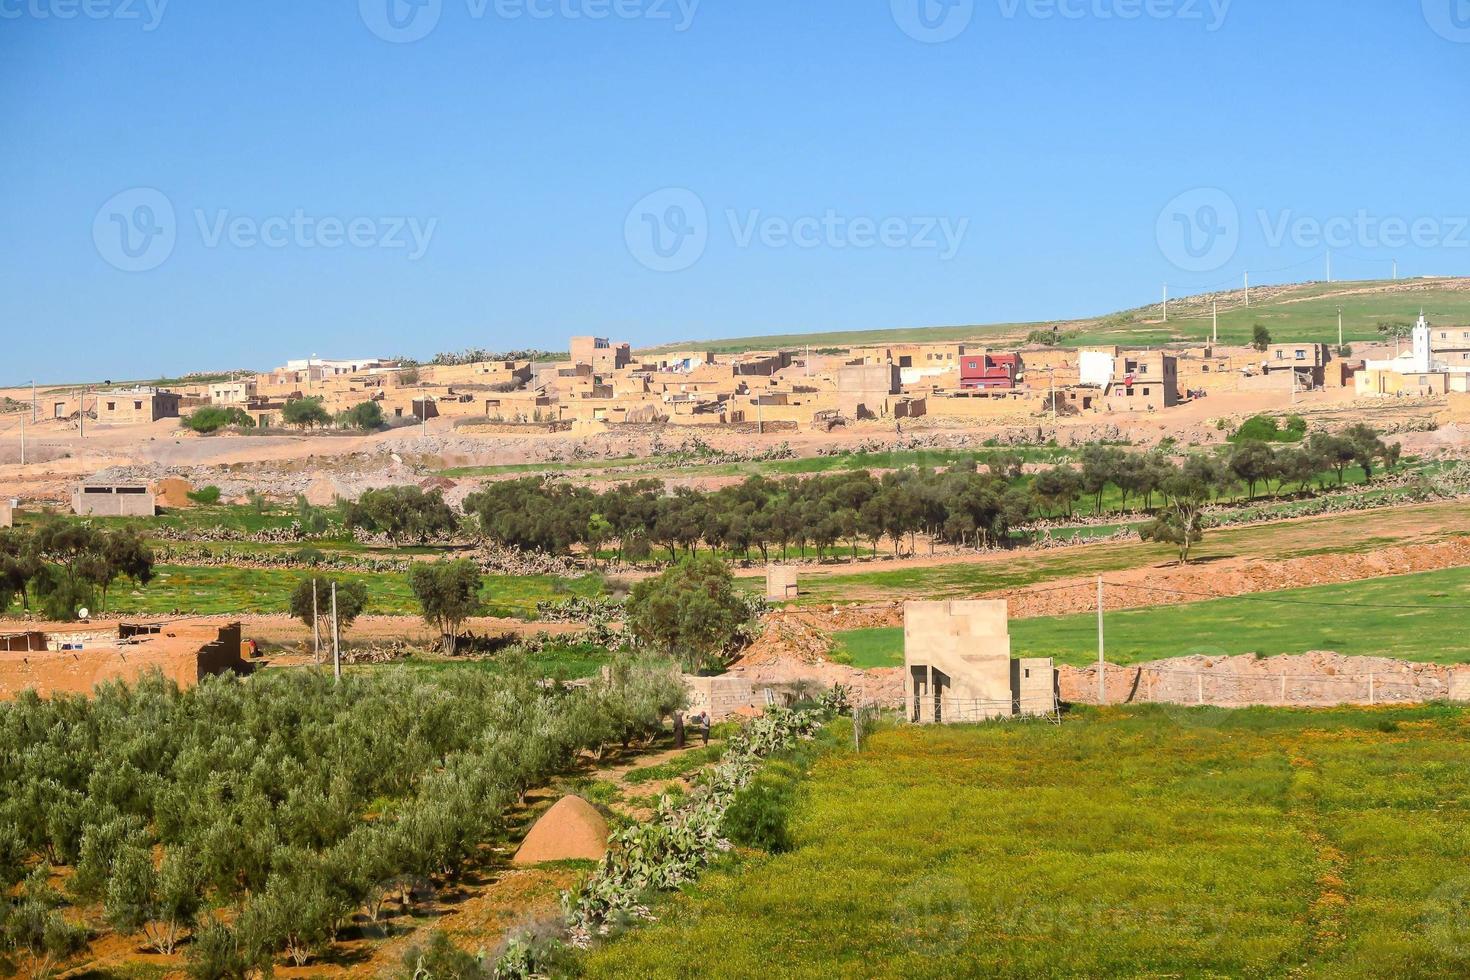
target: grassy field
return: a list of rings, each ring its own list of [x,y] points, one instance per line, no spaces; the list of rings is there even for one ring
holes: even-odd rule
[[[564,681],[569,681],[593,677],[613,659],[606,649],[583,644],[548,644],[542,651],[519,658],[500,656],[484,658],[449,658],[430,653],[384,664],[362,664],[343,668],[347,672],[368,672],[403,668],[427,674],[453,674],[457,672],[503,673],[513,660],[527,663],[537,676]]]
[[[1265,326],[1277,341],[1337,343],[1338,308],[1342,310],[1344,339],[1349,343],[1382,340],[1376,325],[1385,321],[1413,323],[1423,309],[1432,322],[1455,325],[1470,323],[1470,292],[1447,289],[1443,283],[1379,282],[1304,283],[1269,301],[1244,306],[1244,292],[1230,293],[1220,301],[1219,338],[1224,344],[1243,345],[1250,343],[1255,323]],[[1079,345],[1106,343],[1159,344],[1183,340],[1208,341],[1212,327],[1209,305],[1195,304],[1193,310],[1184,302],[1172,306],[1169,324],[1163,324],[1158,304],[1089,324],[1068,344]]]
[[[1342,307],[1347,343],[1378,340],[1377,324],[1382,321],[1414,322],[1422,308],[1434,323],[1470,324],[1470,292],[1452,288],[1460,279],[1416,281],[1301,282],[1269,297],[1264,289],[1254,290],[1252,306],[1245,307],[1243,290],[1219,295],[1221,343],[1242,345],[1250,342],[1254,325],[1261,322],[1279,341],[1337,343],[1337,308]],[[684,342],[662,346],[654,351],[703,350],[726,353],[810,346],[819,349],[886,343],[938,343],[969,340],[1019,339],[1034,330],[1060,323],[1071,332],[1067,345],[1120,344],[1148,345],[1208,340],[1211,328],[1209,303],[1182,297],[1171,302],[1169,323],[1163,323],[1159,304],[1073,321],[1058,321],[774,335]]]
[[[734,858],[658,910],[659,922],[627,933],[585,958],[588,977],[686,977],[697,965],[716,964],[721,977],[1185,976],[1400,977],[1464,976],[1470,969],[1470,840],[1465,831],[1470,770],[1462,764],[1470,717],[1463,709],[1434,706],[1390,711],[1169,711],[1142,708],[1073,715],[1060,727],[1042,724],[892,730],[875,735],[861,755],[835,750],[816,764],[792,818],[796,848],[783,855]]]
[[[1267,656],[1325,650],[1350,655],[1382,656],[1440,664],[1470,663],[1470,635],[1462,626],[1470,605],[1470,567],[1261,594],[1106,613],[1107,658],[1113,663],[1130,664],[1197,654],[1217,655],[1255,653]],[[1013,620],[1009,626],[1014,651],[1021,656],[1054,657],[1058,663],[1084,666],[1097,660],[1096,617],[1088,614]],[[836,635],[838,655],[863,668],[898,666],[904,661],[902,628],[843,631]]]
[[[802,570],[800,605],[823,605],[903,599],[938,599],[970,597],[987,592],[1124,569],[1168,564],[1178,558],[1174,548],[1132,541],[1094,544],[1085,548],[1027,552],[933,565],[864,570],[862,565],[833,564]],[[1235,558],[1279,559],[1365,550],[1470,534],[1470,514],[1462,504],[1445,502],[1208,531],[1194,554],[1196,560]],[[762,583],[746,579],[741,583],[752,590]]]
[[[173,613],[216,615],[289,612],[290,595],[298,582],[309,574],[303,570],[238,568],[222,566],[199,567],[164,565],[156,569],[156,579],[143,589],[129,589],[123,582],[109,594],[108,612],[155,615]],[[602,594],[605,581],[599,576],[591,575],[576,580],[550,576],[485,576],[482,594],[487,604],[487,615],[525,618],[531,616],[538,602],[578,595],[588,597]],[[419,607],[403,573],[330,573],[336,579],[363,582],[370,598],[365,614],[419,615]]]

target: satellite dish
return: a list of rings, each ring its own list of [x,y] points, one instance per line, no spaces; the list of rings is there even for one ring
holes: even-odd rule
[[[79,619],[85,620],[89,618],[89,611],[85,606],[79,610]]]

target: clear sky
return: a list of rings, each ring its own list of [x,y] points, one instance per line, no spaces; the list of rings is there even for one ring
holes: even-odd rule
[[[593,333],[644,344],[699,337],[1059,318],[1100,313],[1222,284],[1322,278],[1326,243],[1335,242],[1337,278],[1387,277],[1395,256],[1402,275],[1469,273],[1470,5],[1455,0],[735,0],[0,0],[0,183],[6,227],[0,239],[0,383],[160,376],[190,370],[270,367],[294,356],[425,355],[467,347],[565,349],[568,334]]]

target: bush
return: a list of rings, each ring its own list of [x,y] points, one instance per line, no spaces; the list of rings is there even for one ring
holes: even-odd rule
[[[1277,417],[1270,415],[1258,415],[1246,421],[1228,438],[1230,442],[1294,443],[1302,441],[1306,434],[1308,423],[1300,416],[1288,416],[1284,429]]]
[[[373,431],[383,428],[385,421],[381,407],[375,400],[357,404],[343,414],[345,425],[364,431]]]
[[[194,491],[190,491],[187,495],[190,500],[201,505],[217,505],[221,497],[221,490],[216,486],[210,485]]]
[[[798,767],[787,761],[771,760],[750,783],[735,796],[725,815],[722,827],[724,833],[733,843],[777,854],[791,850],[793,845],[789,827],[789,820],[796,798],[801,773]]]
[[[239,408],[216,406],[203,406],[182,420],[182,424],[193,431],[203,434],[213,433],[228,427],[233,427],[249,429],[255,427],[255,421],[249,414]]]

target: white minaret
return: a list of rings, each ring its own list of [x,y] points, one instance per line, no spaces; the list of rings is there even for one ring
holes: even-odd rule
[[[1422,311],[1412,335],[1413,342],[1412,365],[1409,373],[1429,373],[1432,369],[1432,358],[1430,338],[1430,326]]]

